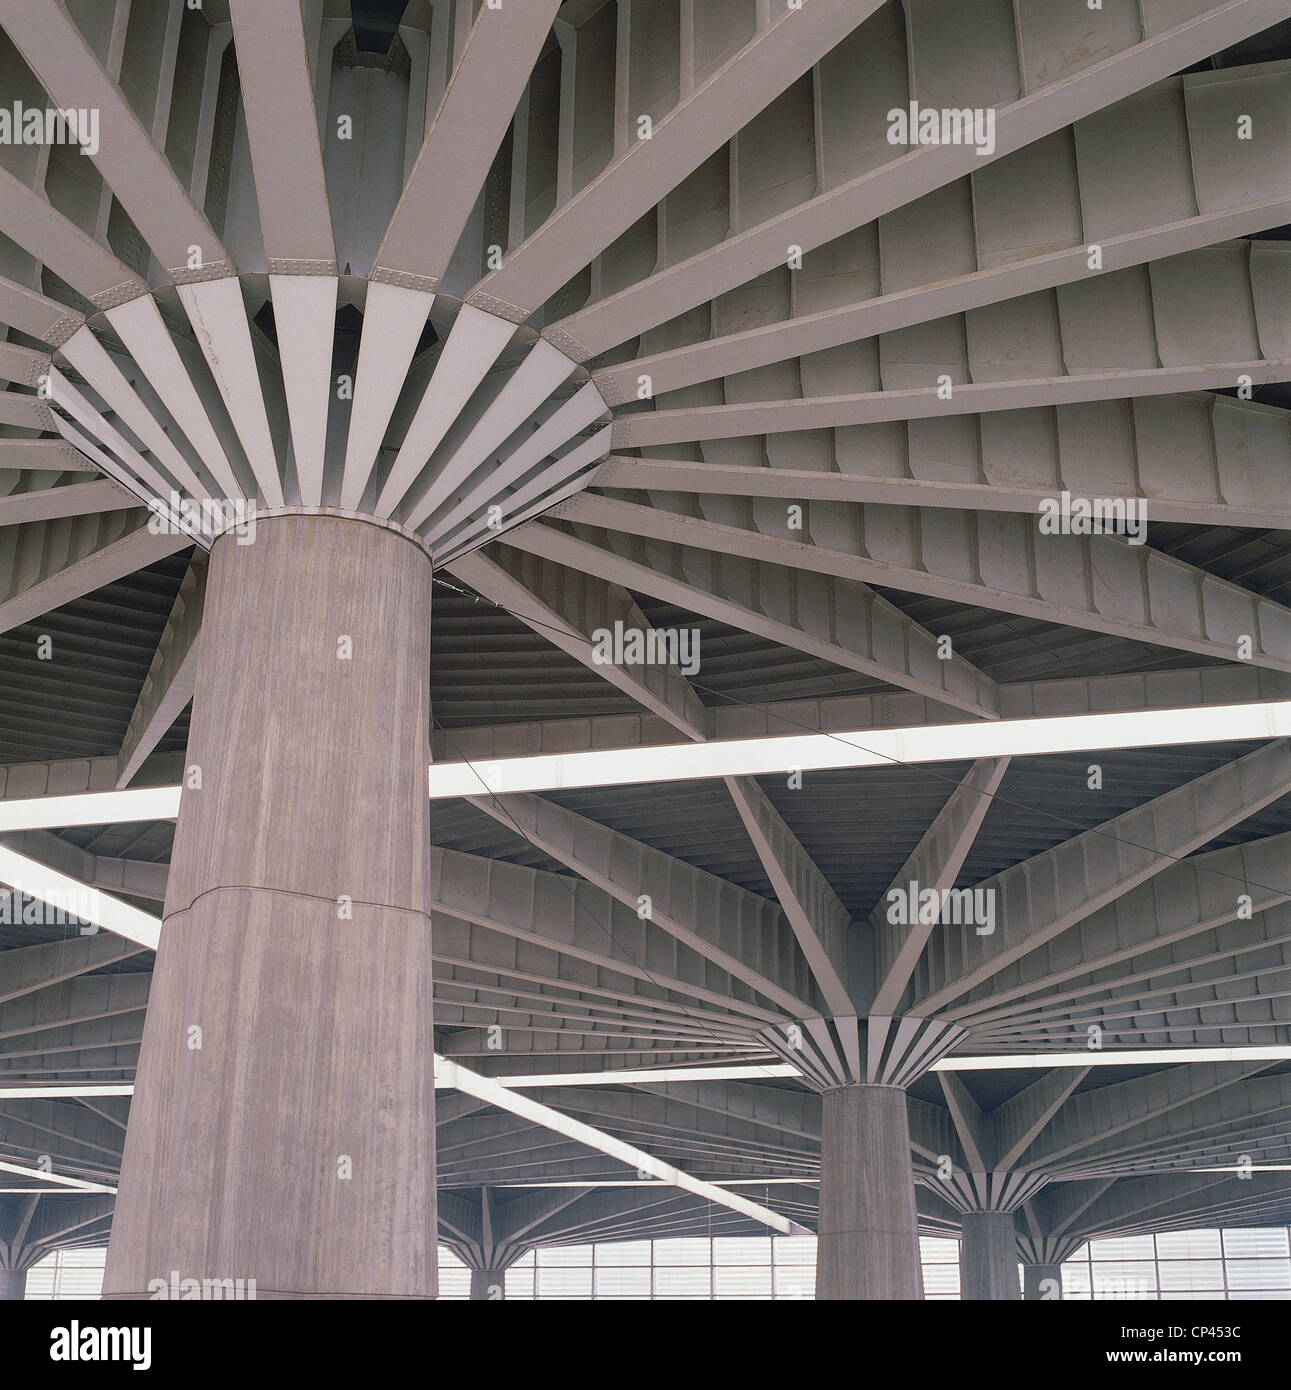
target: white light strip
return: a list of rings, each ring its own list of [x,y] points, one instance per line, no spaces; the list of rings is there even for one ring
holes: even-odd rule
[[[1291,1060],[1291,1046],[1268,1045],[1250,1047],[1147,1049],[1106,1052],[1076,1051],[1065,1053],[1008,1054],[997,1056],[948,1056],[933,1064],[930,1070],[946,1072],[1088,1067],[1100,1065],[1171,1064],[1226,1061],[1234,1062]],[[786,1063],[760,1066],[619,1070],[563,1074],[536,1074],[480,1079],[505,1090],[576,1085],[630,1085],[680,1081],[721,1080],[750,1080],[799,1077],[802,1073]],[[80,1084],[71,1082],[65,1085],[0,1087],[0,1099],[111,1096],[132,1096],[135,1086],[127,1083]],[[439,1066],[435,1078],[435,1089],[462,1089]]]
[[[602,1131],[525,1097],[436,1054],[434,1058],[436,1081],[515,1114],[613,1157],[645,1174],[739,1212],[784,1234],[808,1234],[804,1228],[777,1213],[694,1177]]]
[[[182,789],[178,785],[65,795],[56,795],[0,801],[0,833],[33,829],[55,829],[91,825],[110,825],[127,822],[172,820],[177,817]]]
[[[1273,1164],[1265,1165],[1211,1167],[1179,1170],[1174,1170],[1194,1173],[1238,1173],[1291,1171],[1291,1164]]]
[[[34,1099],[98,1097],[132,1097],[134,1090],[133,1084],[84,1084],[72,1083],[67,1085],[36,1085],[0,1087],[0,1099]]]
[[[748,1080],[797,1077],[801,1075],[798,1069],[788,1064],[750,1065],[742,1066],[611,1070],[562,1074],[505,1076],[492,1079],[505,1088],[526,1088],[612,1084],[632,1084],[685,1081]]]
[[[432,799],[495,793],[535,792],[544,790],[857,767],[944,762],[996,757],[1274,738],[1291,734],[1291,700],[1186,708],[862,730],[833,734],[803,734],[522,757],[469,763],[443,762],[429,767],[429,793]]]
[[[0,1171],[31,1178],[47,1183],[80,1191],[102,1193],[115,1193],[117,1189],[111,1186],[53,1174],[17,1165],[0,1160]]]
[[[561,1181],[523,1182],[492,1184],[501,1188],[523,1190],[531,1188],[553,1189],[606,1188],[614,1189],[631,1188],[658,1188],[672,1186],[657,1179],[611,1180],[604,1179],[580,1181],[575,1180]]]
[[[0,846],[0,882],[59,909],[73,911],[77,917],[151,949],[157,949],[161,924],[159,919],[16,851]]]
[[[1185,1047],[1165,1049],[1136,1049],[1116,1051],[1075,1050],[1067,1052],[1012,1054],[993,1056],[947,1056],[932,1065],[933,1071],[970,1071],[1127,1065],[1291,1060],[1291,1046],[1269,1045],[1238,1047]]]
[[[626,1188],[667,1186],[656,1179],[643,1180],[628,1180],[546,1181],[503,1183],[495,1185],[503,1188],[524,1190],[530,1188]],[[763,1187],[771,1185],[819,1185],[819,1177],[777,1177],[773,1178],[724,1179],[714,1180],[723,1188],[743,1186],[754,1187]]]
[[[976,1056],[948,1056],[933,1064],[931,1070],[945,1072],[1061,1068],[1147,1064],[1151,1065],[1205,1062],[1291,1060],[1291,1046],[1268,1045],[1243,1047],[1146,1049],[1110,1051],[1084,1051]],[[509,1089],[593,1085],[627,1085],[685,1081],[730,1080],[756,1080],[766,1078],[796,1078],[802,1073],[789,1064],[751,1065],[716,1067],[605,1070],[596,1072],[519,1075],[493,1078],[497,1085]]]
[[[1035,719],[982,722],[678,744],[482,761],[478,763],[440,762],[427,769],[430,799],[477,795],[486,789],[501,793],[671,781],[804,770],[942,762],[991,757],[1236,741],[1291,736],[1291,700]],[[60,796],[45,796],[0,802],[0,832],[173,819],[178,815],[181,787],[167,786]]]
[[[769,1178],[721,1179],[719,1184],[725,1187],[750,1186],[754,1187],[770,1185],[808,1185],[819,1184],[819,1177],[778,1177]]]

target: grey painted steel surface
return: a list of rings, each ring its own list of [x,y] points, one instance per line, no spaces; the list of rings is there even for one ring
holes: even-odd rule
[[[823,1300],[918,1299],[923,1293],[905,1091],[893,1086],[853,1085],[825,1092],[822,1099],[821,1178],[816,1297]]]
[[[213,549],[188,765],[201,770],[201,786],[184,791],[109,1256],[104,1288],[110,1296],[137,1296],[173,1268],[195,1278],[256,1278],[260,1297],[433,1297],[435,1290],[435,1191],[427,799],[430,566],[419,547],[379,525],[324,517],[263,520],[254,546],[223,540]]]

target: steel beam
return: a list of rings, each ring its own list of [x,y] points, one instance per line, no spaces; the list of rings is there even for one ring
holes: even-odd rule
[[[506,545],[597,575],[611,582],[696,612],[960,709],[991,717],[994,713],[994,683],[956,653],[940,659],[937,639],[882,597],[865,588],[824,575],[801,576],[790,573],[788,568],[721,563],[719,568],[701,548],[683,547],[666,552],[643,544],[623,553],[556,529],[543,522],[530,522],[507,533]],[[585,499],[560,503],[557,513]],[[587,499],[598,507],[607,499]]]
[[[1250,647],[1250,661],[1291,671],[1291,610],[1168,555],[1106,535],[1038,535],[1030,518],[992,513],[959,513],[827,503],[805,509],[803,530],[790,532],[780,509],[751,507],[748,521],[721,524],[705,518],[706,498],[696,498],[696,516],[619,500],[583,495],[560,504],[551,517],[690,547],[966,603],[1230,660]],[[507,543],[533,549],[544,543],[545,520],[509,534]]]
[[[119,754],[118,787],[127,787],[194,695],[196,675],[196,663],[204,600],[207,565],[205,553],[197,549],[179,589],[138,697]]]
[[[1280,739],[1009,869],[976,887],[995,894],[996,927],[989,936],[948,927],[933,939],[921,962],[915,989],[919,1009],[960,1017],[955,1001],[1009,965],[1056,938],[1070,928],[1291,791],[1291,746]]]

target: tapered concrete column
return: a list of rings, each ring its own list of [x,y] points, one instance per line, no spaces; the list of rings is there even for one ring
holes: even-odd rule
[[[830,1300],[920,1299],[923,1293],[905,1090],[893,1086],[857,1084],[823,1093],[822,1140],[816,1298]]]
[[[0,1301],[21,1300],[25,1297],[25,1287],[27,1272],[25,1268],[20,1270],[8,1268],[0,1268]]]
[[[505,1301],[505,1272],[501,1270],[472,1270],[470,1284],[470,1300]]]
[[[107,1296],[140,1297],[157,1278],[255,1278],[258,1298],[434,1297],[437,1245],[430,922],[427,911],[430,563],[414,542],[384,526],[333,516],[261,516],[250,546],[223,536],[212,549],[183,794],[106,1270]]]
[[[1063,1299],[1061,1265],[1045,1265],[1023,1264],[1023,1298],[1028,1301],[1057,1301]]]
[[[1015,1223],[1012,1211],[967,1211],[962,1217],[960,1256],[960,1286],[962,1300],[1019,1300],[1021,1296],[1018,1274]]]

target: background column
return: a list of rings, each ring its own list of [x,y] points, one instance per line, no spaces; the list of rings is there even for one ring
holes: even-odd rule
[[[963,1170],[956,1168],[936,1179],[928,1179],[925,1184],[961,1213],[960,1273],[961,1299],[970,1300],[1016,1301],[1022,1297],[1019,1279],[1019,1243],[1015,1213],[1045,1187],[1049,1179],[1045,1173],[1022,1169]]]
[[[505,1301],[505,1270],[478,1270],[472,1269],[470,1273],[470,1300]]]
[[[1014,1218],[1012,1210],[982,1210],[965,1212],[962,1217],[960,1256],[960,1277],[961,1299],[1007,1301],[1021,1299]]]
[[[1028,1301],[1058,1301],[1062,1299],[1062,1278],[1060,1265],[1046,1265],[1024,1264],[1023,1269],[1023,1298]]]

